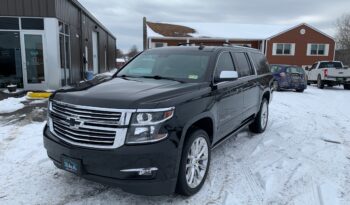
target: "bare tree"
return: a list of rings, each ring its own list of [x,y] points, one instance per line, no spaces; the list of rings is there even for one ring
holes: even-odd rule
[[[341,16],[341,17],[337,19],[337,35],[336,37],[338,45],[340,49],[350,49],[350,12],[349,14],[345,14]]]
[[[135,56],[139,53],[138,49],[136,45],[133,45],[129,52],[128,52],[127,56],[130,58],[134,57]]]

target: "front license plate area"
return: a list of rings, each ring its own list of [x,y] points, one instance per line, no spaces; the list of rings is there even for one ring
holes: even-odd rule
[[[82,171],[81,164],[81,160],[70,158],[71,157],[62,156],[62,163],[63,169],[69,172],[79,175],[81,174],[81,169]]]

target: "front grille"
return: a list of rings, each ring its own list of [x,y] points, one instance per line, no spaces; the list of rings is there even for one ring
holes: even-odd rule
[[[117,132],[122,124],[124,124],[123,117],[125,117],[125,113],[112,109],[91,107],[74,105],[55,101],[52,101],[50,107],[50,117],[52,125],[52,130],[54,134],[60,138],[73,144],[90,147],[115,147]]]

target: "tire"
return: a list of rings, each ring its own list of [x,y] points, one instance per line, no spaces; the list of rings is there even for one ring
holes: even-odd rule
[[[296,89],[296,92],[300,92],[300,93],[304,92],[304,89]]]
[[[194,129],[187,137],[183,149],[182,156],[180,164],[180,168],[178,178],[177,188],[176,193],[186,196],[190,196],[193,195],[199,191],[203,185],[206,179],[210,165],[210,159],[211,153],[209,136],[204,130],[200,129]],[[200,143],[196,145],[202,147],[205,150],[196,151],[195,147],[196,143]],[[196,153],[199,154],[203,151],[203,154],[196,156]],[[195,158],[190,157],[193,154]],[[192,176],[192,182],[190,181]]]
[[[317,86],[319,89],[323,89],[324,88],[324,84],[322,80],[320,74],[317,79]]]
[[[280,88],[278,84],[278,81],[273,81],[273,89],[276,91],[280,91]]]
[[[269,112],[268,103],[267,99],[263,98],[263,100],[261,104],[260,109],[253,123],[249,125],[249,127],[250,131],[256,133],[260,133],[264,132],[267,126],[269,116]]]
[[[311,81],[308,80],[308,76],[306,76],[306,79],[307,85],[311,85]]]
[[[350,84],[345,84],[343,85],[345,90],[350,90]]]

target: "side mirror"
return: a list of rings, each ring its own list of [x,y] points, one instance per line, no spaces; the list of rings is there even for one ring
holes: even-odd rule
[[[218,77],[216,77],[215,81],[218,82],[230,81],[235,80],[238,78],[238,72],[234,71],[221,71],[220,76]]]

